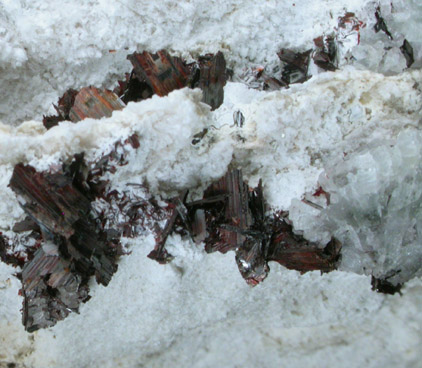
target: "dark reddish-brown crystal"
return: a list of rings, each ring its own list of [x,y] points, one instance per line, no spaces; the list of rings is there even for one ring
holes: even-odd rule
[[[298,83],[302,83],[308,79],[308,68],[310,59],[310,55],[312,50],[308,50],[304,52],[296,52],[290,49],[282,48],[278,53],[280,60],[285,63],[285,65],[282,74],[282,81],[287,84]]]
[[[14,231],[41,231],[42,235],[34,244],[27,254],[23,253],[24,259],[22,273],[22,293],[24,297],[23,322],[29,333],[39,328],[52,326],[59,320],[65,318],[70,311],[77,311],[80,302],[87,300],[88,293],[87,284],[89,278],[94,274],[98,283],[107,285],[117,268],[115,261],[118,254],[118,240],[109,237],[109,231],[104,231],[92,214],[91,200],[96,196],[87,194],[96,188],[87,182],[90,176],[83,160],[83,155],[77,155],[74,161],[57,172],[38,172],[31,166],[20,164],[15,166],[9,185],[18,197],[21,206],[30,218],[14,225]],[[14,253],[10,254],[6,253],[7,261],[18,259]],[[0,250],[5,249],[3,239]]]
[[[25,264],[22,271],[22,280],[24,301],[23,308],[23,323],[27,332],[32,332],[38,329],[53,326],[57,321],[66,318],[71,311],[78,311],[80,303],[87,300],[88,296],[88,289],[86,285],[86,279],[79,273],[74,271],[71,262],[65,259],[60,255],[58,247],[51,243],[45,245],[36,252],[32,261]]]
[[[154,54],[146,51],[129,55],[128,58],[131,62],[134,68],[135,75],[141,83],[146,82],[151,88],[154,93],[160,96],[165,96],[173,90],[182,88],[186,86],[189,76],[189,71],[188,69],[180,58],[170,56],[166,50],[161,50]]]
[[[316,48],[313,54],[313,59],[315,64],[319,67],[325,70],[330,71],[335,71],[337,68],[337,46],[334,37],[330,36],[321,36],[313,40],[315,44]]]
[[[227,80],[226,64],[223,53],[219,52],[215,55],[211,55],[200,58],[200,67],[199,86],[203,92],[203,102],[204,102],[211,106],[212,111],[216,109],[223,103],[224,97],[224,87]]]
[[[46,128],[49,129],[57,125],[60,121],[69,120],[76,123],[86,118],[91,118],[98,119],[111,116],[113,111],[122,109],[125,105],[115,93],[106,89],[98,89],[92,86],[90,87],[83,88],[79,91],[70,89],[60,98],[57,106],[54,106],[58,114],[57,116],[44,116],[43,123]]]
[[[69,113],[69,117],[72,122],[77,122],[86,118],[91,118],[98,119],[111,116],[113,111],[123,109],[124,104],[115,93],[106,89],[102,90],[94,87],[87,87],[81,89],[74,98],[74,102]]]
[[[240,272],[249,285],[255,285],[265,279],[269,271],[268,262],[275,261],[288,268],[304,272],[315,270],[326,272],[334,270],[337,266],[340,256],[341,244],[334,238],[325,246],[308,242],[301,236],[294,233],[292,227],[288,222],[285,214],[279,213],[272,216],[266,215],[266,209],[261,180],[257,188],[252,189],[243,180],[241,170],[236,169],[227,172],[225,176],[210,186],[204,193],[204,199],[185,204],[189,210],[189,217],[192,222],[192,235],[195,240],[204,240],[206,252],[220,251],[224,253],[230,250],[236,250],[236,261]]]
[[[59,245],[62,255],[73,260],[77,268],[88,274],[95,274],[98,282],[107,285],[116,269],[112,252],[109,248],[108,244],[101,239],[101,234],[90,214],[91,208],[90,200],[73,184],[72,179],[62,173],[40,173],[30,166],[19,164],[15,167],[10,183],[10,187],[19,196],[20,204],[24,210],[41,228],[45,239],[51,239]]]
[[[275,261],[287,268],[304,272],[316,270],[320,270],[324,272],[328,272],[334,270],[337,266],[340,256],[341,244],[334,238],[324,247],[318,244],[308,242],[301,236],[294,233],[291,225],[278,216],[274,216],[273,225],[273,231],[268,251],[267,261]]]

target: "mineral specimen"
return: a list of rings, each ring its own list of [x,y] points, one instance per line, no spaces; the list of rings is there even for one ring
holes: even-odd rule
[[[186,86],[188,81],[189,73],[188,69],[180,58],[170,56],[166,50],[161,50],[154,54],[145,51],[141,53],[135,53],[128,56],[134,68],[134,72],[140,83],[145,82],[150,86],[154,93],[160,96],[164,96],[176,89],[182,88]]]
[[[66,260],[60,255],[58,247],[54,244],[50,243],[45,243],[35,254],[33,260],[25,264],[22,271],[22,278],[24,302],[23,307],[23,323],[27,332],[32,332],[38,329],[53,326],[57,321],[66,318],[71,311],[78,311],[79,304],[88,299],[88,288],[86,285],[87,279],[75,270],[71,262]]]
[[[212,107],[210,109],[214,110],[222,104],[224,99],[224,88],[227,79],[226,68],[226,64],[223,53],[219,52],[215,55],[210,55],[200,58],[199,62],[200,66],[199,85],[203,92],[203,101]]]
[[[30,166],[21,164],[16,165],[9,185],[16,194],[20,204],[30,218],[14,225],[14,231],[32,231],[33,235],[18,237],[10,241],[0,237],[0,257],[7,263],[23,266],[21,275],[22,283],[22,293],[24,297],[23,322],[26,330],[31,332],[44,327],[50,327],[73,311],[77,311],[80,303],[88,300],[88,291],[87,282],[93,274],[98,282],[106,286],[117,269],[115,261],[119,251],[118,238],[111,236],[111,231],[105,231],[93,215],[91,203],[97,193],[98,186],[89,180],[93,177],[88,171],[82,155],[77,155],[72,163],[55,172],[38,172]]]
[[[186,204],[190,212],[189,218],[193,219],[194,239],[204,239],[206,252],[219,251],[225,253],[231,250],[236,250],[236,261],[240,272],[248,284],[255,285],[264,280],[269,272],[268,261],[275,261],[288,268],[305,272],[315,270],[326,272],[332,271],[337,267],[340,257],[341,243],[334,238],[325,246],[308,242],[302,236],[294,234],[292,226],[286,220],[287,214],[275,214],[271,216],[266,215],[266,206],[263,194],[261,181],[256,189],[249,188],[242,178],[241,170],[236,169],[230,171],[222,178],[207,189],[202,200]]]
[[[74,102],[69,112],[70,121],[77,122],[86,118],[90,118],[99,119],[103,117],[110,117],[113,111],[122,109],[125,105],[119,98],[117,95],[107,89],[101,90],[94,87],[86,87],[79,91],[74,98]]]
[[[281,61],[285,63],[285,65],[282,74],[282,81],[288,84],[297,83],[302,83],[308,79],[308,69],[310,58],[311,50],[306,51],[302,53],[293,51],[293,50],[282,48],[278,54]]]
[[[418,131],[408,130],[401,133],[396,141],[378,144],[347,156],[347,159],[327,168],[326,172],[320,176],[320,184],[325,191],[330,193],[330,205],[317,217],[321,227],[327,230],[342,242],[344,259],[340,267],[346,270],[371,275],[380,280],[387,279],[393,285],[405,282],[419,270],[422,260],[421,236],[422,222],[422,189],[420,185],[422,178],[422,167],[420,163],[422,139]]]
[[[325,70],[332,71],[337,70],[337,48],[335,38],[332,36],[326,36],[324,37],[322,36],[315,39],[314,40],[315,45],[317,48],[312,57],[313,57],[314,63],[319,67]]]
[[[122,109],[125,105],[116,94],[106,89],[102,90],[92,87],[87,87],[77,91],[70,89],[59,99],[58,106],[55,106],[59,116],[45,116],[43,120],[44,126],[49,129],[56,125],[61,121],[65,120],[69,120],[75,123],[86,118],[92,118],[99,119],[103,117],[110,117],[113,111]]]
[[[410,68],[411,66],[414,62],[414,55],[413,48],[409,42],[405,39],[404,40],[402,45],[400,48],[401,51],[405,57],[406,61],[407,68]]]
[[[393,40],[393,37],[389,31],[386,24],[384,20],[381,16],[380,9],[378,6],[375,12],[375,16],[377,21],[374,27],[375,32],[383,31],[390,39],[391,40]]]

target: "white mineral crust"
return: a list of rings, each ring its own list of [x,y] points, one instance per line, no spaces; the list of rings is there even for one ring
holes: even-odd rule
[[[25,217],[8,185],[15,163],[24,162],[44,170],[83,151],[90,160],[108,152],[115,142],[137,132],[141,146],[128,154],[129,165],[119,167],[110,184],[118,190],[129,190],[128,182],[147,182],[155,196],[166,198],[187,187],[197,193],[225,173],[229,165],[241,167],[251,186],[263,179],[265,197],[274,209],[289,210],[294,229],[313,241],[327,242],[334,235],[344,244],[340,270],[322,275],[316,271],[301,275],[270,262],[270,276],[256,288],[249,288],[238,271],[233,253],[206,255],[201,246],[175,235],[168,239],[168,250],[176,259],[165,267],[146,257],[155,246],[152,234],[122,241],[131,253],[120,258],[119,268],[107,288],[91,283],[91,299],[75,313],[51,328],[27,334],[21,323],[22,298],[18,293],[21,284],[15,275],[19,270],[0,262],[0,368],[12,363],[19,367],[345,367],[422,367],[422,319],[422,119],[422,3],[418,0],[332,0],[304,1],[200,0],[162,1],[132,0],[106,1],[0,0],[0,141],[0,231],[9,236],[14,223]],[[201,91],[185,89],[129,105],[104,120],[87,119],[76,124],[64,122],[46,132],[41,121],[66,89],[90,85],[112,87],[131,67],[125,56],[135,51],[165,49],[187,58],[222,50],[236,78],[226,85],[224,105],[214,111],[201,102]],[[339,71],[326,73],[311,64],[311,80],[273,93],[249,89],[238,76],[248,74],[248,68],[261,64],[269,74],[281,73],[277,52],[282,47],[303,51],[313,47],[313,39],[321,35],[336,35],[339,42]],[[405,283],[401,295],[383,295],[371,290],[371,275]],[[364,23],[359,35],[338,30],[338,18],[351,11]],[[377,5],[394,39],[373,30]],[[405,39],[413,46],[415,62],[409,70],[400,47]],[[235,126],[232,115],[240,110],[245,118],[243,128]],[[330,194],[330,206],[323,197],[312,196],[320,186]],[[208,132],[197,146],[191,144],[194,135],[207,128]],[[318,209],[302,201],[303,197],[317,205]]]

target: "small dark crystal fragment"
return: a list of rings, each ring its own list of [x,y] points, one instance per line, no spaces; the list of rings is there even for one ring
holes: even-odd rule
[[[234,124],[238,127],[242,128],[245,120],[244,116],[241,111],[238,110],[233,113],[233,116]]]
[[[149,85],[145,82],[141,82],[135,75],[133,71],[130,75],[126,74],[126,81],[118,81],[119,85],[114,91],[121,99],[125,104],[132,101],[137,102],[151,97],[154,93]]]
[[[267,220],[265,216],[265,203],[262,188],[262,181],[260,180],[257,188],[249,191],[249,207],[254,221],[246,232],[246,237],[243,243],[236,251],[236,261],[241,274],[248,284],[254,286],[261,282],[267,277],[269,270],[267,259],[268,248],[271,235],[267,225]]]
[[[335,71],[337,68],[337,48],[336,43],[334,37],[329,36],[325,37],[322,36],[315,39],[314,38],[314,42],[317,48],[313,55],[313,59],[315,64],[319,67],[325,70],[330,71]]]
[[[265,75],[263,75],[264,82],[263,83],[263,90],[268,91],[275,91],[287,86],[287,83],[279,80],[273,77],[269,77]]]
[[[375,16],[377,20],[377,21],[374,27],[375,32],[377,33],[381,30],[382,31],[392,40],[393,40],[393,37],[389,31],[386,24],[384,20],[381,16],[380,12],[380,8],[378,7],[375,12]]]
[[[227,80],[226,64],[223,53],[219,52],[215,55],[210,55],[200,58],[199,62],[200,66],[199,85],[203,92],[203,102],[204,102],[211,106],[212,111],[216,109],[223,103],[224,97],[224,87]]]
[[[188,192],[186,191],[179,196],[170,201],[169,205],[170,209],[170,216],[163,230],[160,230],[156,225],[156,245],[153,251],[148,254],[148,257],[155,260],[160,263],[163,264],[170,262],[173,258],[167,251],[165,248],[165,244],[168,237],[173,230],[175,224],[178,217],[180,217],[187,228],[190,229],[190,224],[187,218],[187,210],[184,205],[184,201]]]
[[[12,230],[17,233],[28,231],[35,231],[40,232],[40,230],[39,226],[33,219],[28,216],[25,219],[17,223],[15,223]]]
[[[405,39],[404,40],[402,46],[401,45],[400,49],[404,56],[406,60],[407,68],[410,68],[411,66],[414,62],[414,55],[413,48],[409,42]]]
[[[372,290],[376,291],[380,293],[388,294],[393,295],[398,292],[399,294],[403,285],[400,283],[396,284],[396,285],[388,281],[388,277],[383,279],[377,278],[376,279],[373,275],[371,279]]]
[[[305,82],[308,78],[307,74],[310,58],[311,50],[306,51],[302,53],[296,52],[292,50],[283,48],[278,54],[281,61],[285,63],[285,65],[282,74],[282,81],[286,83],[286,84],[301,83]]]
[[[75,98],[78,92],[73,89],[68,89],[58,101],[58,105],[53,105],[56,110],[58,114],[57,116],[44,116],[43,120],[43,124],[47,130],[57,125],[60,121],[70,120],[69,114],[72,107],[74,103]]]
[[[18,261],[13,257],[8,254],[8,241],[1,233],[0,235],[0,260],[5,263],[17,266],[18,265]]]
[[[139,82],[148,84],[154,93],[160,96],[165,96],[173,90],[182,88],[186,86],[189,78],[189,70],[180,58],[170,56],[166,50],[161,50],[154,54],[145,51],[141,53],[136,53],[132,54],[127,57],[131,62],[134,68],[134,72],[139,81]]]
[[[52,128],[53,127],[58,125],[58,123],[65,120],[60,116],[43,116],[43,124],[44,126],[47,130]]]
[[[70,120],[69,114],[72,107],[74,103],[76,95],[78,94],[78,91],[73,89],[68,89],[58,101],[58,105],[54,106],[58,114],[65,120]]]
[[[265,255],[266,252],[264,248],[267,245],[261,239],[251,236],[247,236],[243,244],[236,252],[236,261],[241,274],[248,284],[253,286],[264,280],[268,276],[269,269]]]
[[[208,130],[209,129],[205,128],[200,132],[198,133],[193,136],[192,145],[195,145],[199,143],[205,136],[208,132]]]

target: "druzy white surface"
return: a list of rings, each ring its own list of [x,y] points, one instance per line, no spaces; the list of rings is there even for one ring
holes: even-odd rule
[[[0,157],[0,231],[9,235],[11,226],[24,215],[8,185],[14,164],[24,161],[42,170],[84,150],[90,159],[108,151],[115,141],[137,132],[142,146],[130,153],[128,166],[120,167],[110,183],[119,190],[127,189],[126,183],[147,181],[156,196],[170,196],[180,189],[191,188],[197,192],[224,173],[229,165],[240,166],[252,186],[262,177],[266,199],[273,208],[288,210],[295,229],[311,240],[325,241],[333,234],[345,244],[340,270],[321,276],[317,271],[303,275],[272,263],[269,278],[256,288],[249,288],[239,274],[232,253],[206,255],[201,248],[175,235],[169,239],[169,250],[176,259],[164,267],[145,257],[155,244],[152,235],[124,241],[131,254],[120,259],[119,269],[107,288],[92,284],[90,302],[53,328],[27,335],[21,324],[18,270],[0,263],[0,367],[13,363],[23,367],[217,367],[291,366],[304,367],[416,367],[421,365],[422,326],[421,233],[421,132],[422,113],[421,30],[422,9],[419,1],[320,0],[316,1],[160,1],[0,1]],[[340,71],[323,72],[311,64],[312,78],[304,84],[275,92],[249,90],[245,84],[232,82],[225,86],[225,103],[213,113],[201,101],[201,91],[184,90],[130,105],[107,119],[65,122],[46,132],[40,120],[68,87],[78,88],[89,84],[109,86],[131,67],[125,56],[137,49],[154,51],[164,47],[185,57],[222,50],[237,76],[250,66],[263,65],[272,73],[280,64],[276,54],[280,47],[311,48],[315,37],[337,32],[338,18],[350,10],[367,25],[361,29],[360,44],[355,33],[344,37],[340,46]],[[388,296],[371,292],[370,275],[389,276],[394,271],[391,281],[407,281],[401,295]],[[379,5],[394,40],[373,31],[375,6]],[[413,45],[416,62],[409,71],[399,48],[405,38]],[[329,207],[322,198],[311,196],[320,185],[331,194]],[[246,124],[241,129],[233,125],[233,112],[241,110]],[[191,145],[192,136],[208,127],[208,133],[199,145]],[[304,196],[322,207],[317,209],[302,202]]]

